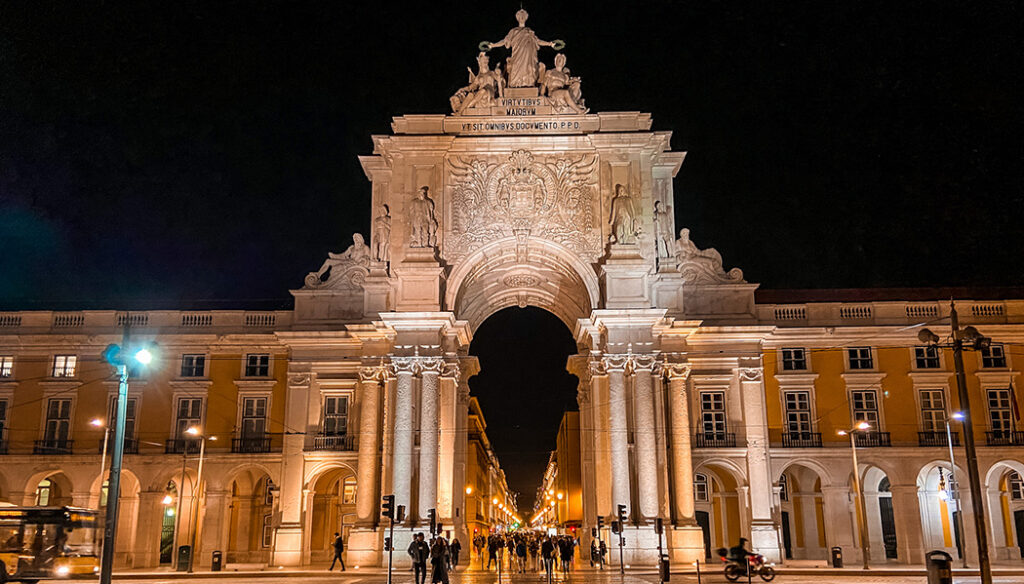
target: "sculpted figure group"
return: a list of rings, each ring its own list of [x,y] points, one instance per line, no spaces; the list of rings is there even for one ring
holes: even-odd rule
[[[500,42],[479,42],[478,69],[476,75],[470,70],[469,84],[459,89],[450,99],[453,113],[462,115],[472,108],[485,108],[496,104],[498,99],[505,96],[506,88],[538,88],[539,95],[545,98],[556,113],[586,113],[580,87],[581,81],[579,77],[572,77],[565,65],[566,57],[560,53],[555,58],[555,67],[549,70],[544,63],[539,61],[538,52],[541,47],[549,47],[559,52],[566,45],[562,40],[547,41],[541,40],[534,31],[525,25],[529,14],[521,8],[515,15],[519,26],[512,28]],[[487,52],[494,48],[506,48],[509,54],[505,61],[505,72],[500,65],[490,70]]]

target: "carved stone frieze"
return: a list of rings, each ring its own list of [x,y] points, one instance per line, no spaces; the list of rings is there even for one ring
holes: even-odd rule
[[[691,365],[687,363],[664,363],[663,369],[664,373],[669,380],[678,380],[680,379],[685,381],[689,376],[691,372]]]
[[[525,150],[517,150],[505,158],[474,158],[452,157],[449,161],[452,206],[449,236],[444,239],[444,257],[452,263],[488,242],[513,236],[543,238],[560,244],[589,261],[596,261],[601,252],[600,234],[595,221],[595,198],[598,165],[596,155],[585,154],[574,157],[540,158]]]
[[[304,387],[308,387],[311,381],[311,372],[295,372],[290,374],[289,373],[288,382],[289,387],[297,388]]]
[[[741,381],[747,381],[751,382],[760,381],[763,379],[763,369],[759,367],[742,367],[738,369],[739,375]]]

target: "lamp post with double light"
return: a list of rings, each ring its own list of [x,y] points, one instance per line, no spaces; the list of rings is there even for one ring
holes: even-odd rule
[[[118,393],[115,404],[115,414],[113,438],[113,451],[111,459],[110,476],[108,482],[106,516],[105,520],[100,572],[100,584],[110,584],[112,576],[119,507],[121,469],[124,451],[124,434],[126,425],[129,371],[129,365],[148,366],[153,360],[154,356],[150,346],[132,349],[129,343],[129,328],[125,327],[121,345],[111,344],[102,353],[103,359],[117,368],[119,379]]]
[[[870,546],[868,538],[868,532],[866,524],[866,506],[860,481],[859,468],[855,437],[855,432],[868,430],[872,427],[867,422],[861,421],[852,428],[848,430],[841,430],[837,432],[838,435],[850,437],[853,467],[855,493],[858,503],[859,516],[858,527],[862,546],[863,566],[865,570],[869,569],[870,555]]]

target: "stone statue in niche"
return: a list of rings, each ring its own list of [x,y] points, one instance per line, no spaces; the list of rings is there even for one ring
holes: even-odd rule
[[[565,67],[566,57],[562,52],[555,56],[555,68],[547,71],[541,71],[540,81],[542,94],[548,96],[550,103],[557,113],[570,112],[578,114],[582,114],[588,111],[583,105],[580,84],[580,78],[570,76],[569,69]]]
[[[309,273],[305,280],[306,287],[316,287],[334,282],[339,282],[351,268],[359,268],[364,277],[370,261],[370,250],[361,234],[355,233],[353,237],[353,243],[342,253],[337,254],[329,252],[328,257],[318,271]]]
[[[672,222],[671,207],[664,208],[661,201],[655,201],[654,205],[653,220],[657,257],[662,258],[672,257],[673,253]]]
[[[410,226],[409,246],[413,248],[433,248],[436,244],[436,232],[438,225],[434,212],[435,206],[433,201],[428,194],[429,188],[423,185],[411,201],[408,214]]]
[[[388,205],[383,204],[379,215],[374,219],[373,242],[373,257],[375,261],[382,262],[386,262],[390,261],[390,238],[392,217],[391,219]]]
[[[453,113],[461,115],[465,110],[475,107],[489,107],[495,104],[495,100],[503,95],[504,87],[504,79],[499,65],[494,71],[489,69],[489,59],[485,52],[480,52],[477,58],[479,73],[475,74],[469,69],[469,84],[456,92],[450,99]]]
[[[634,244],[639,231],[637,223],[633,199],[624,185],[618,183],[615,188],[615,194],[611,201],[610,222],[612,243],[621,244]]]
[[[518,27],[511,29],[501,41],[490,43],[486,41],[480,43],[481,50],[487,51],[492,48],[503,47],[509,50],[511,54],[506,60],[506,67],[508,78],[508,86],[513,88],[528,87],[535,87],[538,81],[539,73],[538,52],[540,47],[551,47],[557,51],[564,47],[564,42],[560,40],[546,41],[540,40],[532,30],[524,25],[529,15],[524,9],[520,9],[515,15],[518,23]]]
[[[678,269],[682,275],[684,282],[694,284],[730,284],[744,283],[742,270],[734,268],[727,272],[724,271],[721,255],[713,248],[702,250],[693,243],[689,236],[690,229],[684,228],[680,230],[680,236],[676,243],[676,255],[678,263]]]

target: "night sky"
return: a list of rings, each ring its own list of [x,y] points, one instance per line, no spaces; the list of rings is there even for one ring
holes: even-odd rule
[[[448,96],[464,82],[481,40],[499,41],[513,24],[519,1],[475,3],[203,2],[0,2],[0,309],[96,307],[289,307],[289,294],[329,251],[343,251],[355,230],[369,235],[369,186],[355,156],[370,153],[372,133],[389,133],[391,115],[448,112]],[[583,79],[583,94],[593,111],[640,110],[653,113],[655,130],[674,130],[673,148],[690,152],[675,183],[677,224],[690,227],[697,245],[717,247],[726,261],[766,288],[806,288],[1024,284],[1021,237],[1024,131],[1022,12],[1019,2],[814,2],[526,2],[532,28],[544,39],[564,38],[569,68]],[[498,446],[498,435],[526,422],[485,410]],[[546,387],[516,379],[525,403]],[[513,460],[515,447],[503,445],[502,460]],[[504,345],[491,341],[485,344],[501,354]]]

